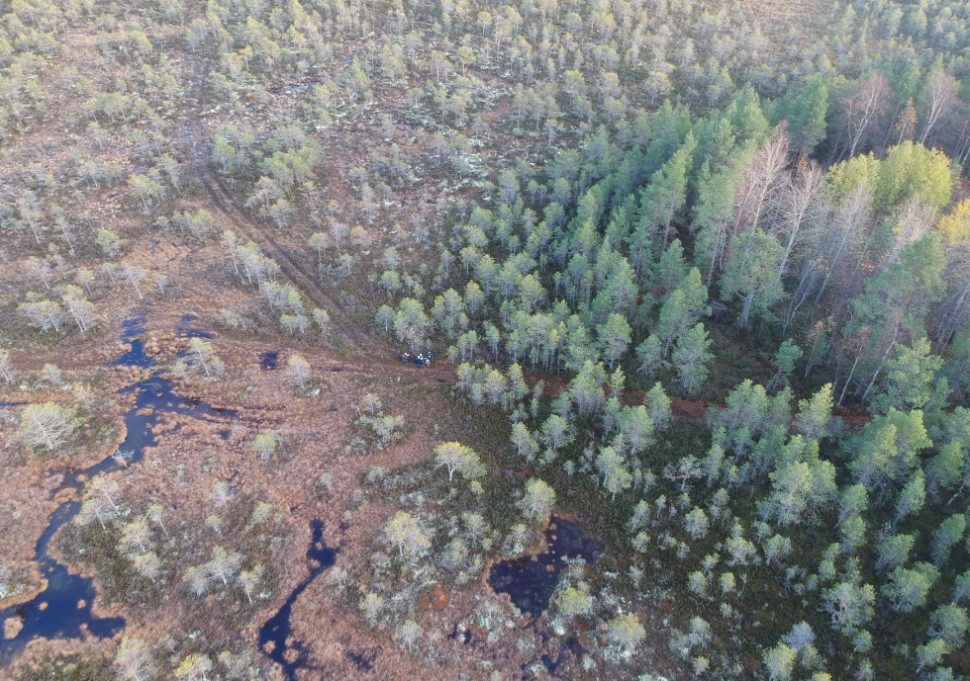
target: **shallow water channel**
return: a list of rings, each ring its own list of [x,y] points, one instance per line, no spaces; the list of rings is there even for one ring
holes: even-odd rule
[[[334,564],[337,550],[327,547],[323,541],[324,524],[319,519],[311,522],[312,538],[306,554],[308,575],[291,593],[278,612],[264,624],[260,631],[259,643],[261,648],[271,660],[280,665],[287,681],[296,681],[296,674],[299,669],[314,669],[310,665],[306,648],[302,642],[294,640],[286,644],[292,633],[291,615],[293,605],[311,582],[321,573]]]
[[[70,573],[67,567],[49,555],[50,542],[59,529],[72,520],[81,507],[79,501],[68,501],[57,508],[52,514],[49,525],[36,544],[34,558],[48,583],[46,588],[30,601],[0,611],[0,623],[11,617],[18,617],[22,625],[20,632],[12,640],[0,640],[0,666],[6,663],[29,641],[36,638],[80,638],[86,632],[98,638],[112,637],[122,629],[125,623],[122,618],[98,618],[91,611],[96,592],[91,580]],[[148,377],[118,392],[124,393],[133,392],[136,396],[135,404],[125,416],[126,438],[114,455],[87,469],[64,471],[64,481],[54,494],[63,490],[82,491],[84,481],[98,474],[133,465],[142,460],[145,448],[156,445],[153,429],[160,413],[175,413],[202,419],[224,420],[236,416],[235,410],[213,408],[204,402],[183,398],[174,394],[172,382],[152,372]],[[151,368],[155,365],[153,358],[146,356],[140,336],[144,334],[144,317],[135,317],[122,324],[122,340],[130,344],[130,349],[111,365]]]

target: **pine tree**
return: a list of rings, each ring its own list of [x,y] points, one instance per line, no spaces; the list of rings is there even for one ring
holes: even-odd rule
[[[665,357],[670,349],[702,316],[709,314],[710,310],[707,304],[708,293],[701,281],[699,269],[692,268],[667,298],[661,309],[656,332],[662,343],[662,352]]]
[[[707,379],[709,372],[707,364],[712,358],[709,348],[711,343],[703,324],[697,324],[681,337],[673,351],[672,360],[677,372],[677,380],[682,389],[689,394],[695,392]]]
[[[946,562],[952,550],[963,538],[966,530],[967,520],[963,514],[956,513],[943,520],[933,533],[931,541],[931,551],[934,564],[940,569]]]
[[[597,328],[598,341],[600,345],[602,357],[606,360],[611,371],[625,353],[631,341],[632,330],[624,316],[616,313],[611,313],[606,322]]]
[[[799,401],[798,406],[798,413],[795,420],[795,430],[807,439],[816,440],[828,436],[832,419],[833,400],[831,384],[827,384],[808,399]]]
[[[763,318],[769,318],[771,307],[783,298],[785,293],[778,267],[783,255],[782,248],[775,238],[756,229],[750,229],[734,236],[730,242],[730,259],[721,282],[721,296],[724,301],[729,301],[736,297],[742,299],[742,309],[738,324],[742,329],[747,327],[752,312]]]

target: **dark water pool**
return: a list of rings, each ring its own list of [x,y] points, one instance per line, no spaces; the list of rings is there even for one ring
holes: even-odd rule
[[[260,368],[266,370],[274,370],[277,368],[279,352],[275,351],[271,351],[260,354]]]
[[[197,328],[194,323],[198,321],[198,316],[187,314],[181,317],[180,322],[177,328],[177,334],[182,337],[193,338],[212,339],[213,335]]]
[[[568,660],[573,659],[577,664],[581,663],[583,656],[585,652],[577,636],[568,636],[562,643],[558,653],[554,660],[550,654],[542,654],[541,659],[542,663],[546,669],[551,675],[556,676],[561,668]]]
[[[259,642],[261,650],[273,649],[266,655],[282,667],[285,679],[289,681],[296,681],[298,669],[314,669],[310,663],[308,653],[303,643],[295,640],[287,647],[287,640],[292,634],[291,615],[293,606],[297,599],[317,576],[334,564],[337,551],[326,546],[323,541],[324,523],[318,519],[311,522],[312,538],[306,554],[308,575],[291,593],[278,612],[264,624],[260,631]],[[288,651],[292,651],[296,654],[287,655]]]
[[[577,523],[560,518],[555,518],[545,533],[548,550],[542,554],[497,562],[491,569],[488,582],[497,593],[507,593],[518,609],[534,618],[539,618],[547,608],[558,583],[561,572],[567,567],[567,560],[581,557],[588,563],[594,562],[601,552],[603,546],[585,535]]]
[[[121,337],[122,341],[130,344],[130,349],[120,357],[112,362],[110,366],[132,366],[146,368],[152,368],[155,364],[155,360],[145,354],[144,342],[141,337],[145,334],[146,329],[145,325],[146,319],[142,314],[125,320],[122,324],[122,332]]]
[[[66,566],[56,561],[48,552],[51,540],[60,528],[73,519],[81,506],[77,501],[70,501],[58,507],[51,516],[50,523],[35,546],[35,559],[48,583],[48,587],[29,602],[0,610],[0,623],[10,617],[19,617],[23,628],[12,640],[0,640],[0,665],[11,658],[30,640],[38,637],[51,638],[79,638],[85,630],[99,638],[111,637],[124,628],[124,620],[120,618],[96,618],[90,610],[96,593],[91,580],[70,574]],[[175,395],[173,382],[154,374],[118,392],[125,393],[134,392],[136,396],[133,408],[125,415],[126,437],[114,456],[84,470],[63,470],[63,483],[57,491],[68,489],[80,491],[83,485],[81,480],[137,463],[143,459],[145,449],[157,445],[153,430],[161,413],[174,413],[200,419],[223,422],[236,416],[235,410],[213,408],[207,403]],[[151,367],[155,362],[144,354],[140,338],[144,331],[144,317],[135,317],[122,324],[122,339],[131,345],[131,349],[112,364],[117,365]]]
[[[61,505],[52,515],[50,524],[37,543],[35,558],[39,563],[42,574],[48,583],[47,588],[31,601],[0,611],[0,622],[12,616],[20,618],[23,628],[13,640],[0,640],[0,664],[11,658],[30,640],[38,637],[51,638],[80,638],[84,630],[99,638],[110,638],[124,628],[125,622],[122,618],[96,618],[91,611],[96,592],[91,580],[69,573],[67,568],[48,555],[50,541],[59,529],[73,518],[81,505],[74,501]]]

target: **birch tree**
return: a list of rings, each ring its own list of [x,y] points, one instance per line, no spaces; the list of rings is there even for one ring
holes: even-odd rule
[[[742,301],[742,308],[738,323],[741,328],[746,328],[753,310],[761,317],[768,317],[770,308],[785,296],[780,272],[780,265],[784,255],[784,251],[775,238],[758,230],[750,230],[741,233],[732,238],[730,260],[721,283],[721,296],[726,302],[739,297]]]
[[[12,383],[16,375],[16,371],[13,363],[10,357],[9,351],[0,348],[0,375],[8,385]]]
[[[65,287],[62,299],[66,308],[82,333],[86,333],[87,330],[99,322],[99,317],[95,310],[94,305],[85,297],[84,292],[78,287],[73,285],[69,285]]]
[[[853,85],[851,90],[841,101],[844,118],[845,129],[848,139],[848,155],[851,159],[855,155],[871,125],[881,116],[885,109],[890,89],[885,77],[880,74],[875,74],[863,81]]]
[[[484,468],[477,453],[469,447],[457,442],[446,442],[438,445],[435,449],[435,457],[436,467],[445,467],[448,472],[449,482],[453,481],[453,475],[457,472],[465,478],[470,480],[480,478],[484,473]]]
[[[309,362],[300,354],[294,353],[287,359],[287,367],[285,371],[285,376],[290,385],[299,390],[303,390],[311,374],[311,370]]]
[[[941,118],[948,114],[959,102],[960,83],[956,78],[941,69],[932,73],[928,78],[924,95],[924,108],[922,124],[922,129],[919,140],[920,144],[925,143],[930,134]]]
[[[81,424],[77,410],[72,407],[66,407],[53,402],[46,402],[41,404],[27,405],[20,414],[20,424],[14,438],[30,448],[40,448],[51,454],[59,453],[62,448],[73,440]]]
[[[785,169],[788,164],[788,153],[790,141],[784,128],[780,128],[752,157],[742,174],[736,197],[734,233],[759,227],[766,206],[773,193],[779,190],[787,179]]]

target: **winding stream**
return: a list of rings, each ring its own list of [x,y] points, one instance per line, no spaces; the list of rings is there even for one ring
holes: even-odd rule
[[[37,638],[80,638],[87,633],[98,638],[112,637],[125,627],[123,618],[98,618],[91,611],[95,591],[92,580],[70,573],[68,568],[48,554],[51,541],[59,529],[72,520],[80,509],[80,502],[71,500],[61,505],[52,513],[49,525],[36,544],[34,558],[47,582],[47,587],[30,601],[0,610],[0,624],[11,617],[19,618],[23,628],[11,640],[0,640],[0,666],[9,660],[31,640]],[[183,398],[174,394],[172,382],[152,372],[148,377],[118,392],[136,394],[135,406],[125,415],[126,437],[114,455],[85,470],[65,470],[62,484],[53,494],[66,490],[81,493],[83,481],[98,474],[129,466],[142,460],[145,448],[156,446],[153,430],[160,413],[175,413],[197,418],[223,421],[236,415],[234,410],[213,408],[204,402]],[[140,336],[144,334],[144,317],[133,317],[122,324],[122,340],[130,344],[130,349],[111,365],[150,368],[156,366],[153,358],[147,356]]]
[[[300,669],[314,669],[310,665],[306,648],[302,642],[294,640],[287,646],[287,641],[292,635],[291,615],[293,606],[297,599],[316,577],[335,563],[336,550],[326,546],[323,541],[324,523],[318,519],[311,522],[312,538],[306,553],[306,561],[309,572],[307,576],[291,593],[278,612],[264,624],[260,631],[259,641],[260,647],[269,658],[282,667],[285,678],[289,681],[297,681],[296,673]],[[290,650],[297,654],[287,654]]]

